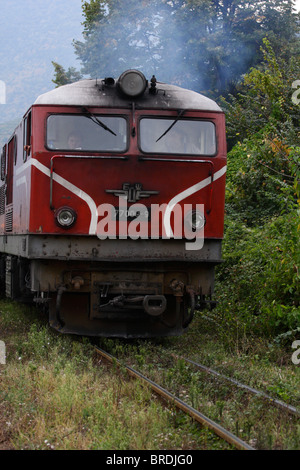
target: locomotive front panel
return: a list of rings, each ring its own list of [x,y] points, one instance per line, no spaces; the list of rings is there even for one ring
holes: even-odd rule
[[[31,109],[30,152],[17,169],[17,181],[27,182],[30,189],[29,221],[26,233],[15,233],[20,243],[9,256],[19,258],[19,264],[15,270],[22,288],[34,293],[35,301],[49,307],[50,324],[62,332],[99,336],[144,337],[182,333],[191,321],[195,308],[213,304],[214,267],[221,259],[221,241],[223,234],[226,152],[224,115],[214,103],[192,92],[161,84],[137,90],[137,96],[131,89],[123,89],[120,83],[110,80],[99,83],[89,80],[60,88],[42,96]],[[140,84],[140,73],[131,71],[139,76],[133,87]]]

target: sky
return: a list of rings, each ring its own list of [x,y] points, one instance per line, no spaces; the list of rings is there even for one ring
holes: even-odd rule
[[[12,121],[20,118],[36,98],[41,94],[55,87],[52,81],[54,75],[54,68],[51,61],[57,62],[66,68],[71,66],[80,68],[72,43],[73,39],[82,39],[82,0],[0,0],[0,84],[5,84],[5,104],[0,92],[0,123]]]
[[[300,11],[300,0],[296,0],[296,4],[295,5],[297,10]]]

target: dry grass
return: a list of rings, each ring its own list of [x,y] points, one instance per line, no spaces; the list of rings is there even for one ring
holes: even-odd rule
[[[300,396],[299,392],[300,368],[292,362],[292,349],[283,348],[262,338],[241,336],[235,340],[222,342],[224,335],[231,335],[229,330],[224,331],[199,313],[187,334],[179,338],[173,338],[162,341],[140,342],[133,344],[120,345],[115,341],[107,340],[103,342],[104,349],[108,347],[112,353],[117,353],[150,378],[174,393],[212,419],[258,449],[300,450],[300,432],[299,417],[291,415],[285,410],[278,409],[267,401],[232,384],[200,371],[182,360],[175,357],[173,353],[190,358],[267,394],[278,400],[285,402],[300,409]]]
[[[228,447],[208,431],[201,428],[180,412],[169,410],[151,394],[150,390],[136,381],[129,379],[125,372],[113,371],[97,361],[90,340],[59,335],[48,327],[46,320],[39,316],[38,312],[7,301],[0,301],[0,340],[5,341],[7,352],[7,363],[0,366],[0,449],[34,449],[77,450],[94,449],[111,450],[222,449]],[[233,340],[222,342],[223,333],[199,313],[187,334],[179,338],[148,341],[132,341],[102,340],[100,345],[122,358],[169,390],[258,449],[299,449],[300,433],[299,420],[266,405],[260,398],[254,397],[227,383],[223,383],[194,369],[181,360],[174,360],[173,353],[194,359],[291,404],[299,407],[299,368],[291,362],[287,351],[276,348],[259,339],[239,338],[232,349]]]
[[[0,365],[0,445],[2,449],[57,450],[138,450],[226,448],[226,444],[222,443],[209,432],[200,428],[181,413],[168,410],[152,395],[150,390],[136,381],[131,380],[121,371],[114,373],[103,364],[96,364],[92,344],[84,338],[73,338],[59,335],[50,329],[44,319],[39,317],[38,312],[3,300],[0,304],[0,323],[1,339],[5,342],[7,350],[7,360],[5,365]]]

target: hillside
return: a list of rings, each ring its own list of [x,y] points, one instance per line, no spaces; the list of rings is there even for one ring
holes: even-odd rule
[[[80,39],[82,29],[81,0],[31,0],[8,0],[1,2],[0,35],[0,79],[6,83],[6,104],[0,104],[0,123],[14,122],[20,118],[36,97],[54,87],[52,80],[54,70],[51,61],[55,61],[70,66],[79,67],[72,44],[73,39]]]

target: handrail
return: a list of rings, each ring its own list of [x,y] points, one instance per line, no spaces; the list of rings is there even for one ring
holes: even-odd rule
[[[50,209],[53,210],[55,209],[53,205],[53,185],[54,163],[54,159],[56,158],[60,158],[91,159],[109,159],[128,160],[127,156],[98,156],[76,155],[64,155],[58,154],[51,157],[50,166]]]

